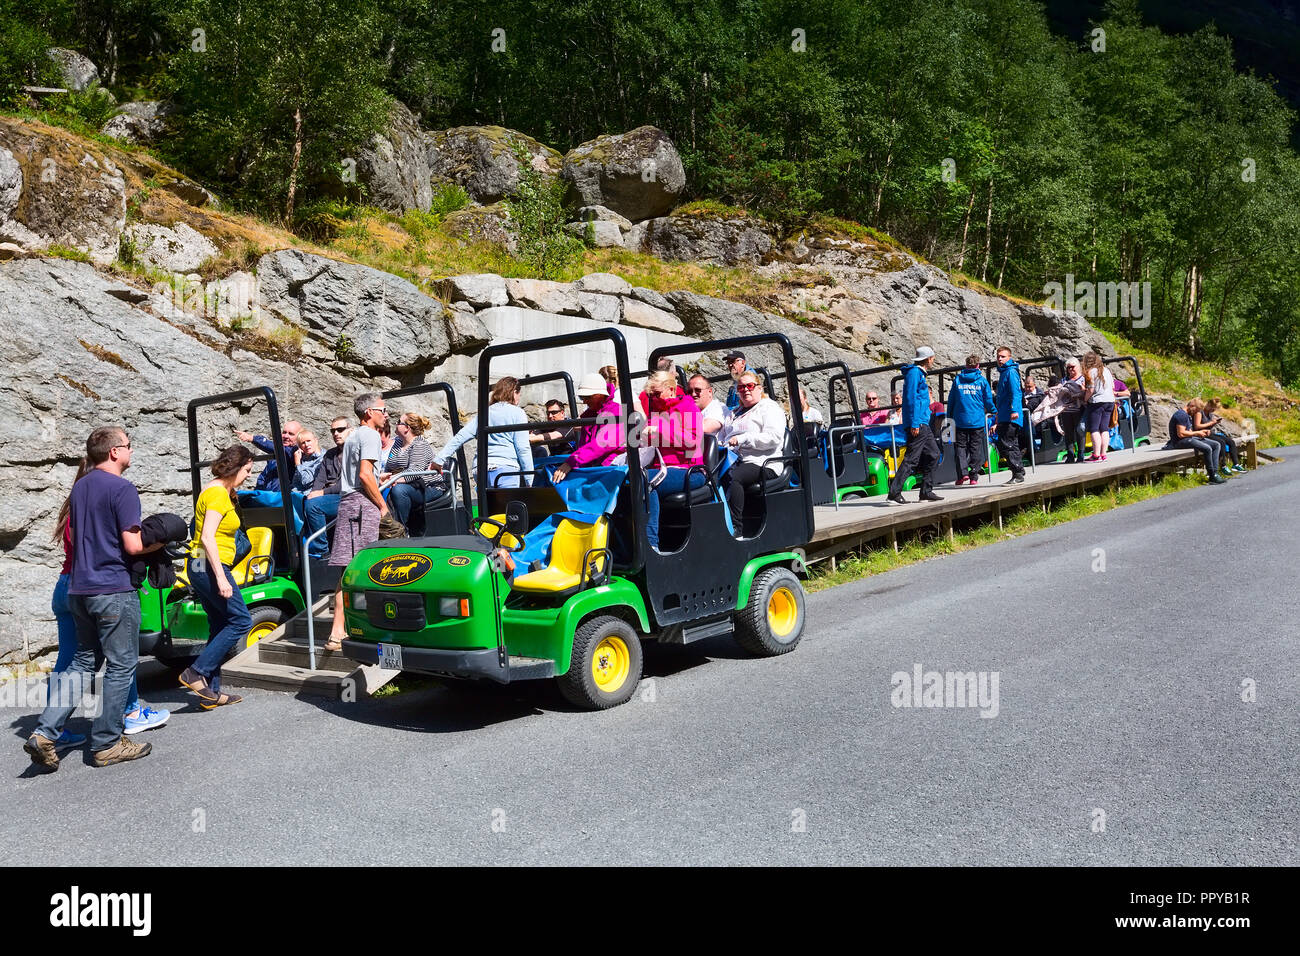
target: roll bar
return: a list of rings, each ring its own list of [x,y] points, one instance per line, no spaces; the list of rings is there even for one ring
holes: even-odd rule
[[[193,497],[196,503],[202,486],[200,471],[213,462],[199,460],[197,413],[199,408],[245,401],[264,400],[267,404],[275,451],[273,455],[253,455],[255,461],[275,461],[280,479],[281,505],[286,532],[285,541],[291,570],[296,571],[300,563],[299,543],[294,531],[294,514],[291,495],[292,473],[280,438],[281,430],[277,399],[273,390],[266,385],[191,400],[187,406],[187,425],[190,454],[189,467]]]

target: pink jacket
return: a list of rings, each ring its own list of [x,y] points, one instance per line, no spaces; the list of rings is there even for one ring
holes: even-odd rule
[[[613,459],[626,450],[622,432],[621,404],[611,398],[600,408],[596,421],[582,428],[577,448],[567,461],[570,468],[608,465]]]
[[[680,392],[667,402],[656,396],[651,401],[651,411],[648,424],[656,426],[658,430],[657,438],[652,441],[661,454],[666,466],[681,467],[703,464],[701,413],[693,398]]]

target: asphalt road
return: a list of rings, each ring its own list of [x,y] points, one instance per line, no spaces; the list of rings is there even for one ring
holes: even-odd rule
[[[0,860],[12,864],[738,863],[1296,865],[1300,791],[1300,657],[1297,652],[1300,455],[1220,487],[1202,487],[811,596],[808,632],[795,653],[769,661],[745,658],[727,639],[647,650],[648,683],[630,704],[599,715],[570,711],[549,687],[537,685],[483,692],[432,687],[350,705],[253,690],[236,708],[202,713],[159,671],[141,679],[147,700],[179,709],[168,727],[147,734],[155,752],[134,764],[96,770],[74,752],[57,774],[34,776],[20,744],[36,719],[29,711],[10,711],[9,773],[0,790]],[[891,704],[892,674],[928,670],[998,673],[997,715],[981,718],[978,707],[904,708]]]

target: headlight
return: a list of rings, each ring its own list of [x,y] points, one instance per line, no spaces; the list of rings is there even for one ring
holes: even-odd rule
[[[447,617],[468,618],[470,614],[468,598],[445,597],[439,600],[438,608],[440,616]]]
[[[345,592],[345,605],[355,610],[363,611],[367,609],[367,604],[365,592]]]

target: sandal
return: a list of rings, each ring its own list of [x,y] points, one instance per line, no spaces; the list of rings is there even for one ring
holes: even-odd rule
[[[191,667],[187,667],[179,676],[179,683],[199,696],[202,701],[209,702],[217,700],[217,695],[212,691],[205,678]]]
[[[323,646],[323,650],[333,652],[342,652],[342,639],[331,637]]]
[[[242,696],[220,693],[209,702],[204,703],[200,706],[205,710],[211,710],[217,707],[239,703],[243,700]]]

